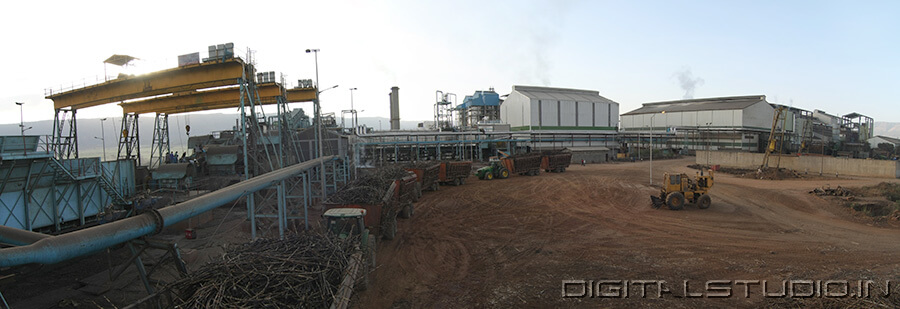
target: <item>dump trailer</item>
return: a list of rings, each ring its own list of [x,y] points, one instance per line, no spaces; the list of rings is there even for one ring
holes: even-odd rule
[[[512,174],[527,175],[532,176],[540,174],[542,156],[537,154],[527,154],[515,156],[509,156],[501,152],[505,157],[501,158],[491,157],[491,164],[476,171],[476,175],[479,179],[486,180],[491,180],[496,178],[501,179],[506,179]]]
[[[464,184],[470,173],[472,168],[472,161],[446,161],[440,163],[438,178],[438,182],[444,184],[452,184],[456,186]]]
[[[435,164],[427,165],[422,164],[414,165],[410,165],[404,168],[416,174],[421,190],[426,190],[437,191],[439,186],[438,181],[439,176],[441,167],[441,163],[433,163]]]
[[[408,175],[400,179],[393,180],[387,190],[376,203],[340,203],[330,200],[324,203],[326,210],[351,208],[365,210],[364,219],[365,227],[380,235],[385,239],[390,240],[396,238],[397,228],[397,217],[406,218],[410,218],[414,212],[414,201],[417,194],[417,177],[415,173],[409,172]],[[353,187],[341,189],[344,190],[353,190]],[[339,192],[332,195],[333,197],[341,192]]]
[[[560,173],[565,172],[566,168],[570,165],[572,154],[570,153],[560,153],[556,154],[543,155],[541,161],[541,168],[546,172],[553,172]]]

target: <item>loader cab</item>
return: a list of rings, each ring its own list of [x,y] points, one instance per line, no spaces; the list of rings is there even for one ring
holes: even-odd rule
[[[664,176],[663,190],[667,193],[670,192],[681,192],[685,190],[683,182],[688,179],[685,174],[673,174],[665,173]]]
[[[346,238],[355,235],[367,234],[367,232],[364,221],[366,210],[359,208],[333,208],[326,211],[324,215],[326,230],[341,238]]]

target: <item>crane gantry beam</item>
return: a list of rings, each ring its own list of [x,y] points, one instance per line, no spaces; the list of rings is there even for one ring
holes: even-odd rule
[[[235,107],[240,107],[241,97],[241,88],[236,86],[205,91],[192,91],[144,100],[132,102],[120,103],[124,113],[133,113],[137,114],[150,113],[163,113],[172,114]],[[282,86],[277,83],[257,84],[258,102],[256,97],[252,98],[255,105],[277,104],[277,97],[282,96],[284,92]]]
[[[245,64],[239,57],[226,60],[189,65],[150,73],[136,76],[119,78],[98,84],[51,95],[45,97],[54,101],[54,109],[68,108],[77,109],[134,99],[187,91],[238,84],[239,79],[243,77]]]

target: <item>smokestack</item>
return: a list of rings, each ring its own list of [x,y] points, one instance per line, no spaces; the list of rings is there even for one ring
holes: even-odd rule
[[[390,123],[392,131],[400,129],[400,116],[399,111],[400,113],[399,104],[399,87],[395,86],[391,88],[390,99]]]

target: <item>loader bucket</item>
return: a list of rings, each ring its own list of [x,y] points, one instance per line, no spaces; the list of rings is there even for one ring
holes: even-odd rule
[[[658,209],[665,205],[665,201],[661,198],[657,196],[652,195],[650,196],[652,203],[652,207],[656,209]]]

